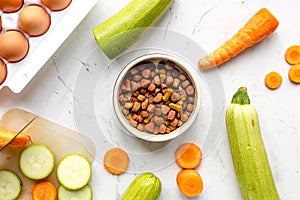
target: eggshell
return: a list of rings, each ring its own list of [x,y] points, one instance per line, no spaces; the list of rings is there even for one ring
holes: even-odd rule
[[[51,18],[48,12],[42,7],[38,5],[30,5],[22,9],[19,15],[19,26],[23,31],[29,35],[34,37],[43,35],[47,32],[50,26],[51,22]]]
[[[0,35],[0,56],[9,62],[18,62],[25,58],[28,53],[29,49],[29,43],[28,39],[24,36],[24,34],[17,30],[9,30]]]
[[[6,80],[7,74],[7,67],[5,63],[4,64],[3,60],[0,59],[0,85]]]
[[[41,2],[51,10],[54,11],[59,11],[63,10],[69,6],[71,4],[72,0],[41,0]]]
[[[0,0],[0,9],[2,12],[9,13],[15,12],[19,10],[23,5],[24,4],[24,0]]]

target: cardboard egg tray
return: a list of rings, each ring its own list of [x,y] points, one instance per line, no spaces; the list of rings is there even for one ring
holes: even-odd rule
[[[31,37],[25,33],[25,35],[29,42],[29,52],[23,60],[15,63],[11,63],[2,58],[1,59],[7,64],[7,78],[0,86],[0,90],[5,86],[10,88],[15,93],[20,93],[30,81],[65,40],[88,13],[92,8],[96,4],[97,0],[72,0],[71,4],[66,9],[59,11],[52,11],[48,8],[39,0],[25,0],[22,8],[16,12],[10,13],[5,13],[1,11],[0,12],[2,23],[2,29],[0,34],[3,34],[6,30],[15,29],[22,32],[18,25],[18,20],[19,14],[24,7],[31,4],[36,4],[45,8],[50,15],[51,19],[51,23],[50,27],[46,33],[37,37]]]

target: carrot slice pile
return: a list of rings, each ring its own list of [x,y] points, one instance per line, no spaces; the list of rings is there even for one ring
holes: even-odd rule
[[[282,82],[282,78],[280,74],[274,71],[273,71],[269,73],[265,76],[265,84],[268,88],[272,89],[276,89],[280,86]]]
[[[129,158],[127,154],[123,149],[117,147],[115,148],[110,149],[105,153],[104,158],[104,166],[108,172],[118,175],[123,173],[127,170],[129,162]]]
[[[175,153],[176,159],[177,164],[182,168],[187,169],[193,169],[197,167],[198,167],[202,160],[202,152],[199,146],[193,143],[184,143],[177,148]]]
[[[286,50],[285,55],[285,59],[288,64],[292,65],[300,63],[300,46],[296,45],[292,45],[294,46],[291,46]]]
[[[213,52],[198,61],[198,66],[203,69],[208,69],[220,65],[224,63],[233,57],[237,55],[245,49],[259,42],[268,36],[278,28],[279,22],[267,8],[263,8],[256,13],[256,14],[252,16],[249,20],[236,34]]]
[[[32,199],[35,200],[56,200],[57,196],[57,189],[55,187],[51,182],[47,181],[42,181],[37,183],[36,183],[32,190]]]
[[[202,179],[200,175],[196,170],[192,169],[184,169],[180,171],[179,171],[176,178],[176,181],[179,189],[182,193],[183,194],[188,197],[194,197],[200,194],[203,190],[203,183]]]
[[[296,65],[291,66],[288,73],[289,78],[292,82],[296,83],[300,83],[300,64],[296,64]]]

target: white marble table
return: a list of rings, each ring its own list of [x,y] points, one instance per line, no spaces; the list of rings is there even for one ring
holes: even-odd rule
[[[251,98],[258,111],[264,140],[274,177],[281,199],[288,200],[300,199],[300,191],[298,187],[300,183],[300,151],[299,147],[300,141],[300,108],[299,104],[300,94],[300,86],[292,84],[287,78],[288,66],[284,60],[283,55],[286,48],[291,45],[300,43],[300,24],[298,14],[300,6],[300,1],[293,0],[265,1],[254,0],[250,1],[240,0],[212,0],[208,1],[190,0],[175,0],[173,5],[155,26],[176,31],[194,40],[206,50],[210,51],[219,46],[244,24],[249,17],[262,7],[266,7],[279,19],[280,24],[275,33],[259,44],[247,50],[220,68],[220,75],[222,79],[226,97],[226,104],[230,103],[231,97],[238,87],[247,86]],[[22,92],[14,95],[9,89],[5,88],[0,91],[0,115],[9,109],[17,106],[36,113],[42,111],[43,116],[65,126],[76,130],[73,114],[73,95],[76,78],[79,71],[81,61],[86,57],[91,45],[95,42],[90,30],[111,16],[129,2],[129,0],[109,1],[100,0],[88,15]],[[205,156],[201,165],[198,169],[203,178],[204,184],[204,192],[194,199],[207,199],[211,200],[224,199],[237,200],[241,198],[232,163],[226,131],[223,127],[214,147],[209,154]],[[94,199],[102,199],[113,200],[119,197],[136,175],[129,173],[118,176],[111,175],[104,168],[101,162],[93,162],[93,176],[91,182],[94,193]],[[174,163],[169,166],[154,172],[162,181],[163,187],[160,199],[186,199],[178,190],[175,179],[179,167]],[[263,81],[265,74],[271,70],[275,70],[283,74],[283,82],[281,87],[274,91],[268,90],[264,85]]]

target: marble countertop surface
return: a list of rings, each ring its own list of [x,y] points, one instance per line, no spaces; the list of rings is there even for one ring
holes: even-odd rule
[[[293,200],[300,199],[300,191],[298,187],[300,183],[300,121],[299,112],[300,86],[291,83],[287,75],[289,67],[284,58],[284,52],[289,46],[300,43],[300,25],[298,14],[300,5],[300,1],[292,0],[265,1],[253,0],[211,0],[207,1],[191,0],[175,0],[171,7],[166,13],[154,26],[178,32],[191,39],[201,46],[205,51],[209,52],[215,49],[229,38],[256,12],[263,7],[268,8],[278,19],[280,23],[278,29],[269,37],[260,43],[250,48],[219,68],[219,73],[223,84],[225,95],[224,107],[228,105],[234,92],[241,86],[247,86],[253,104],[257,109],[265,145],[278,191],[282,200]],[[3,88],[0,92],[0,115],[10,108],[19,107],[35,113],[42,112],[44,117],[75,130],[77,129],[74,119],[73,101],[74,97],[74,88],[81,64],[95,43],[92,33],[93,28],[107,19],[127,4],[130,0],[108,1],[99,0],[96,5],[22,92],[17,94],[12,93],[8,88]],[[197,169],[203,178],[204,188],[202,194],[192,199],[210,200],[225,199],[236,200],[241,199],[240,193],[232,162],[224,119],[222,117],[217,123],[222,123],[223,126],[210,151],[205,155],[201,164]],[[102,162],[96,160],[93,164],[93,176],[91,182],[94,194],[94,199],[116,200],[120,197],[130,183],[138,173],[128,173],[118,176],[109,174],[104,168]],[[176,175],[180,168],[174,163],[153,172],[161,179],[163,187],[159,199],[163,200],[176,199],[188,199],[179,192],[176,183]],[[271,71],[277,71],[282,74],[283,80],[281,87],[276,90],[268,90],[264,84],[264,76]]]

